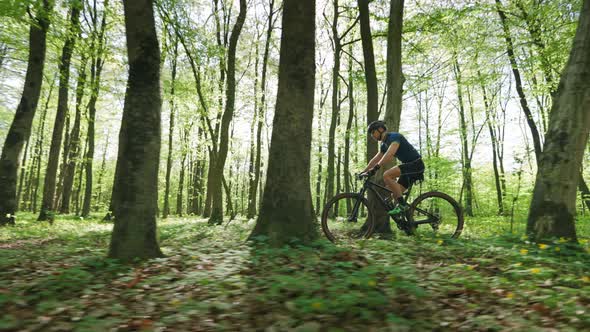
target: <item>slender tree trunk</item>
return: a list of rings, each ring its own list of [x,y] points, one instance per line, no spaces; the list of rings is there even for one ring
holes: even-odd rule
[[[27,140],[25,145],[23,158],[22,159],[20,170],[20,174],[16,175],[19,177],[19,184],[17,189],[16,200],[16,205],[15,212],[20,210],[20,200],[22,191],[23,183],[26,173],[27,160],[30,140]]]
[[[230,39],[228,51],[228,60],[225,110],[221,120],[219,151],[215,159],[215,167],[212,171],[215,173],[213,177],[212,194],[211,200],[212,206],[209,224],[221,224],[223,220],[223,198],[221,184],[221,180],[228,152],[229,136],[229,127],[232,120],[235,106],[235,78],[236,52],[238,40],[245,20],[247,7],[246,6],[246,0],[240,0],[240,11],[232,32]]]
[[[170,204],[169,200],[170,192],[170,182],[172,165],[173,143],[174,134],[175,106],[174,100],[175,96],[175,86],[177,71],[178,46],[178,42],[175,42],[173,47],[172,68],[171,86],[170,95],[170,115],[169,124],[168,147],[168,153],[166,167],[166,175],[165,190],[164,199],[163,218],[167,218],[170,213]]]
[[[590,12],[590,0],[584,0],[575,37],[568,62],[562,74],[558,89],[555,95],[549,121],[549,129],[546,136],[543,153],[539,161],[539,166],[528,219],[527,231],[533,239],[539,240],[551,237],[564,237],[576,242],[575,215],[576,190],[580,180],[579,176],[571,176],[579,173],[582,162],[590,128],[590,79]]]
[[[332,96],[331,100],[332,106],[332,110],[330,118],[330,125],[328,135],[328,155],[327,164],[326,187],[326,193],[325,197],[329,199],[334,196],[334,181],[335,144],[335,135],[340,109],[339,94],[340,70],[341,42],[338,30],[339,9],[338,0],[333,0],[333,19],[331,29],[332,29],[333,51],[332,85]]]
[[[84,186],[83,179],[84,171],[85,167],[85,163],[83,160],[78,170],[78,176],[76,189],[74,192],[73,203],[75,207],[75,215],[80,216],[81,209],[80,198],[82,190],[83,184]],[[88,146],[88,142],[86,139],[84,148],[83,153],[85,155],[87,154]]]
[[[46,102],[43,110],[41,119],[40,124],[40,128],[38,132],[38,138],[36,146],[37,161],[36,166],[35,173],[35,179],[34,188],[32,194],[32,200],[31,211],[36,213],[37,209],[37,202],[39,185],[40,181],[41,171],[41,166],[43,153],[44,137],[44,132],[47,112],[53,89],[55,85],[55,77],[52,81]]]
[[[267,180],[263,195],[261,210],[255,227],[250,237],[267,236],[271,245],[281,246],[294,237],[306,241],[316,238],[317,234],[310,187],[310,157],[315,86],[315,0],[285,0],[283,9],[282,32],[280,51],[278,91],[268,163]]]
[[[490,114],[492,111],[490,107],[490,103],[486,89],[483,83],[481,74],[478,69],[478,77],[481,83],[481,87],[482,91],[487,124],[492,145],[493,168],[494,174],[495,184],[497,196],[498,208],[498,215],[503,215],[504,213],[503,195],[502,191],[498,161],[498,152],[497,141]]]
[[[365,64],[365,75],[367,95],[367,112],[366,114],[367,124],[378,119],[379,96],[372,39],[370,27],[369,0],[358,0],[360,23],[360,29],[363,53]],[[387,234],[392,232],[389,223],[389,217],[378,201],[378,199],[371,191],[368,194],[369,205],[374,214],[376,225],[376,232]],[[368,162],[377,152],[377,145],[368,134],[366,137],[366,161]]]
[[[56,180],[59,161],[59,153],[61,149],[64,126],[64,121],[68,112],[68,98],[70,70],[70,63],[75,44],[78,37],[80,26],[80,20],[79,20],[81,5],[77,2],[72,2],[72,7],[70,13],[70,19],[69,32],[63,47],[59,65],[60,80],[57,112],[54,125],[48,163],[44,183],[44,188],[42,204],[40,214],[38,218],[39,221],[52,220],[56,187]]]
[[[104,38],[106,27],[106,10],[103,12],[100,31],[96,32],[97,13],[96,6],[94,6],[94,19],[93,23],[94,27],[93,45],[95,45],[95,52],[92,57],[91,76],[91,92],[90,99],[88,103],[88,120],[87,139],[88,149],[85,157],[86,169],[85,173],[86,177],[86,182],[82,214],[83,217],[88,217],[90,213],[92,197],[93,179],[93,163],[95,147],[95,132],[96,104],[99,95],[102,69],[104,64],[104,46],[105,42]],[[105,8],[108,8],[109,1],[105,0],[104,4]],[[96,202],[100,201],[99,197]]]
[[[46,36],[49,25],[49,19],[53,2],[45,0],[42,8],[35,19],[31,24],[29,34],[29,51],[27,68],[22,96],[5,140],[0,158],[0,226],[10,222],[14,224],[16,208],[16,183],[20,157],[24,143],[29,139],[33,120],[36,111],[41,89],[46,50]]]
[[[256,126],[258,123],[258,91],[259,69],[259,43],[255,41],[255,69],[254,92],[254,115],[251,123],[249,156],[248,173],[248,211],[246,216],[249,220],[254,217],[256,213],[256,209],[253,203],[257,192],[257,186],[254,182],[255,174],[254,176],[254,171],[256,155],[256,150],[254,138]]]
[[[160,153],[161,133],[160,60],[160,55],[151,0],[124,1],[127,48],[129,61],[129,75],[119,141],[116,178],[114,182],[113,197],[116,218],[112,234],[109,252],[109,257],[127,261],[138,258],[143,259],[163,256],[156,239],[156,220],[158,201],[158,166]]]
[[[176,213],[179,217],[183,215],[183,199],[185,176],[185,171],[186,163],[188,148],[188,142],[189,130],[185,124],[185,128],[183,128],[182,139],[182,155],[180,172],[179,179],[179,185],[177,195],[177,200]]]
[[[523,88],[520,72],[516,60],[512,39],[505,14],[502,8],[501,0],[496,0],[496,7],[502,23],[507,49],[508,56],[511,64],[512,70],[515,80],[517,93],[518,93],[521,106],[523,111],[532,136],[535,154],[537,162],[537,164],[542,150],[540,136],[532,114],[529,108]]]
[[[79,72],[76,93],[76,111],[74,123],[70,136],[70,145],[68,151],[68,155],[66,163],[60,212],[61,213],[70,213],[70,198],[73,186],[76,167],[80,152],[80,131],[82,111],[82,102],[86,80],[86,70],[87,58],[83,57]]]
[[[96,202],[97,204],[101,202],[103,189],[103,180],[106,168],[106,156],[109,144],[110,134],[111,133],[107,133],[106,142],[104,146],[104,150],[103,150],[101,166],[99,171],[97,185],[97,193],[98,191]],[[109,209],[106,216],[103,220],[110,220],[112,213],[112,205],[109,201]]]
[[[349,56],[348,67],[348,87],[347,91],[349,104],[349,110],[346,129],[345,134],[345,140],[344,163],[343,167],[344,175],[344,184],[345,192],[351,192],[351,186],[350,184],[352,180],[350,176],[350,147],[351,135],[353,120],[355,116],[354,109],[354,83],[352,75],[353,68],[352,65],[352,58],[353,57]],[[352,208],[351,201],[347,199],[347,213],[351,213],[350,212]],[[350,47],[350,53],[352,56],[352,44]]]
[[[454,59],[454,71],[457,84],[457,90],[459,106],[460,136],[461,136],[463,173],[463,183],[462,190],[465,189],[465,213],[469,216],[473,216],[473,206],[472,183],[472,176],[471,161],[467,133],[467,126],[465,116],[465,112],[462,91],[462,78],[461,71],[458,60],[455,54]]]

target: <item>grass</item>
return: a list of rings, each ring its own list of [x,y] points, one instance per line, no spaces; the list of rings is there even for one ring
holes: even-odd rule
[[[0,330],[69,330],[82,331],[129,330],[214,331],[258,330],[279,331],[405,331],[462,330],[467,331],[544,330],[576,331],[590,329],[590,229],[587,220],[579,220],[580,246],[571,246],[558,240],[546,243],[531,243],[519,235],[523,228],[522,222],[515,224],[516,235],[509,233],[509,223],[499,218],[474,218],[467,220],[465,232],[458,240],[433,237],[407,237],[398,232],[393,240],[372,239],[336,246],[323,239],[306,246],[295,243],[285,248],[270,248],[262,242],[250,243],[244,242],[254,224],[243,220],[234,221],[228,226],[209,227],[204,219],[192,218],[174,218],[159,222],[159,240],[166,257],[128,266],[105,258],[112,225],[100,222],[98,215],[88,220],[71,217],[58,217],[53,226],[35,222],[33,215],[23,215],[16,227],[0,228],[0,305],[3,315],[0,319]]]

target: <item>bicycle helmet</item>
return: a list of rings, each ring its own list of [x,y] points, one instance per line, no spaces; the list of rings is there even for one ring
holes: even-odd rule
[[[387,130],[387,128],[385,122],[380,120],[378,120],[370,123],[368,127],[368,133],[369,135],[373,133],[372,132],[380,128],[383,128],[386,132]]]

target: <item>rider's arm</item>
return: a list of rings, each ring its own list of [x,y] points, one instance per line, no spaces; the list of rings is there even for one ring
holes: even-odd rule
[[[383,154],[382,152],[378,152],[370,161],[366,168],[361,172],[364,173],[370,170],[383,158]]]
[[[393,158],[395,155],[399,147],[399,143],[395,142],[391,144],[386,152],[379,160],[376,164],[377,164],[381,167],[385,164],[393,160]]]

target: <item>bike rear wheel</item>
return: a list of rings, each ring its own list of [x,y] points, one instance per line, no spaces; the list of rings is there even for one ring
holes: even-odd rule
[[[326,204],[322,213],[321,222],[322,229],[327,238],[333,242],[341,242],[370,237],[373,232],[375,227],[372,213],[369,208],[367,199],[355,193],[342,193],[335,196]],[[354,207],[357,206],[356,213]]]
[[[463,229],[464,221],[462,210],[459,204],[451,197],[445,193],[432,191],[423,194],[417,197],[412,203],[408,212],[408,220],[414,223],[419,223],[412,232],[415,235],[421,235],[430,236],[434,235],[439,236],[455,238],[459,237]]]

